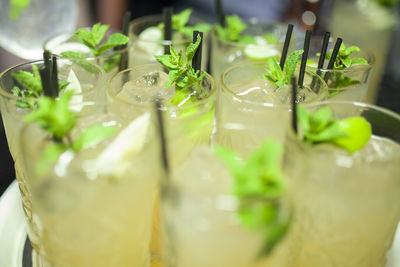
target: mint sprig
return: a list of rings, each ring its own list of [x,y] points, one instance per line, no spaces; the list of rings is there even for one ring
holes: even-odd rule
[[[256,42],[254,37],[250,35],[242,35],[242,33],[246,28],[247,30],[247,24],[243,22],[241,18],[239,16],[235,15],[229,15],[231,16],[226,16],[226,27],[222,27],[220,24],[216,25],[215,28],[217,35],[223,40],[228,41],[239,42],[245,44],[255,44]]]
[[[69,150],[76,152],[80,151],[96,144],[116,133],[117,129],[113,126],[95,125],[87,128],[74,140],[72,140],[71,133],[76,126],[77,114],[73,112],[69,109],[71,98],[73,94],[73,90],[68,90],[57,99],[44,96],[39,99],[38,104],[38,108],[30,113],[24,118],[27,123],[35,122],[39,124],[41,128],[48,132],[54,141],[46,147],[38,162],[37,169],[39,173],[45,173],[52,164],[56,162],[60,155]]]
[[[172,19],[172,29],[173,31],[190,38],[192,37],[193,31],[199,31],[204,33],[209,31],[211,29],[211,25],[207,23],[201,23],[190,26],[188,24],[189,21],[193,10],[190,8],[188,8],[176,14],[173,14]],[[164,23],[160,23],[158,26],[159,30],[164,28]]]
[[[341,120],[332,118],[332,113],[331,109],[327,107],[321,108],[314,113],[310,112],[304,108],[299,106],[297,109],[297,115],[298,121],[302,134],[302,139],[307,143],[311,144],[330,143],[340,147],[346,150],[351,154],[365,146],[370,138],[372,131],[370,124],[362,116],[355,117],[351,117]]]
[[[197,37],[197,42],[189,44],[186,50],[185,59],[183,56],[183,52],[181,49],[179,53],[170,45],[170,54],[168,55],[155,56],[156,60],[164,66],[169,72],[168,77],[169,81],[165,87],[169,87],[175,83],[176,92],[174,96],[171,101],[173,104],[178,105],[175,103],[181,103],[181,100],[189,98],[189,102],[196,99],[194,95],[202,95],[203,92],[194,92],[193,85],[200,84],[206,74],[204,71],[200,75],[200,71],[193,68],[190,63],[194,56],[200,44],[201,40],[200,33]],[[201,90],[200,85],[195,89]]]
[[[281,87],[285,85],[290,85],[291,79],[298,63],[299,57],[303,54],[303,50],[296,50],[291,53],[288,57],[285,63],[283,72],[281,68],[275,57],[268,57],[268,67],[269,68],[265,69],[267,73],[261,76],[263,78],[267,80],[278,87]]]
[[[337,69],[341,70],[347,68],[349,68],[354,65],[368,65],[368,61],[363,58],[357,57],[351,57],[351,54],[360,51],[360,48],[356,46],[351,46],[346,48],[346,46],[342,43],[340,47],[339,51],[334,64],[334,69]],[[326,59],[330,59],[332,55],[332,48],[329,53],[326,53]]]
[[[11,90],[12,94],[18,97],[16,104],[17,107],[24,108],[32,109],[37,107],[37,103],[36,98],[40,97],[43,93],[42,83],[38,67],[36,65],[32,65],[32,72],[21,70],[16,71],[11,73],[11,75],[15,80],[19,86],[14,86]],[[69,83],[68,81],[59,81],[59,91],[61,91],[67,87]]]
[[[285,235],[289,227],[291,220],[282,216],[282,206],[280,199],[287,191],[288,187],[281,170],[280,165],[280,158],[283,152],[283,148],[279,144],[272,140],[266,139],[247,159],[243,159],[232,150],[224,147],[215,147],[215,154],[220,157],[230,172],[233,178],[233,185],[232,192],[239,200],[239,208],[237,212],[243,226],[251,230],[260,230],[265,239],[264,245],[260,252],[260,256],[268,255],[275,246]]]
[[[74,39],[88,47],[94,57],[98,57],[104,54],[108,51],[114,48],[119,46],[126,45],[129,41],[129,37],[121,33],[113,33],[104,43],[103,41],[105,34],[109,28],[109,25],[105,25],[100,23],[95,23],[92,27],[90,31],[84,28],[78,29],[75,33],[73,37]],[[102,66],[105,71],[108,71],[119,65],[120,55],[115,55],[111,58],[106,60],[105,61]],[[89,56],[75,51],[65,51],[60,53],[63,57],[68,57],[84,59]]]

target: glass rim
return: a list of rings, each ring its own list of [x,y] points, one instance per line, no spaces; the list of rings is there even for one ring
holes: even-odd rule
[[[3,77],[13,70],[24,66],[38,64],[43,64],[44,60],[41,59],[39,60],[30,61],[18,64],[8,68],[2,72],[0,74],[0,82],[3,78]],[[18,99],[18,96],[16,96],[4,90],[2,86],[0,86],[0,96],[1,96],[12,99]],[[105,74],[104,70],[99,66],[89,61],[88,63],[93,66],[100,70],[100,74],[99,72],[100,77],[103,77]],[[98,88],[98,86],[94,86],[87,90],[83,91],[82,94],[77,94],[80,95],[85,95],[91,92],[92,92]],[[71,60],[71,58],[65,58],[55,55],[55,56],[61,60]],[[39,98],[32,97],[28,97],[28,99],[37,99]],[[73,59],[76,60],[86,60],[84,59]],[[71,61],[71,63],[75,64],[75,63]]]
[[[261,106],[271,108],[271,107],[282,108],[286,109],[291,107],[291,103],[285,104],[274,103],[256,102],[252,100],[248,100],[245,96],[239,96],[234,92],[226,85],[225,78],[226,74],[235,69],[252,65],[261,65],[266,66],[267,62],[251,62],[238,64],[231,66],[223,71],[220,75],[219,82],[221,86],[223,91],[227,92],[230,96],[242,102],[256,106]],[[326,92],[328,92],[328,87],[325,81],[321,77],[314,73],[306,69],[304,74],[310,74],[318,79],[323,86],[323,88],[326,88]],[[310,100],[314,102],[322,100],[319,98],[323,98],[323,94],[315,100]],[[302,105],[311,102],[302,102],[298,104]]]
[[[250,18],[245,20],[246,24],[249,25],[254,25],[258,23],[258,24],[263,25],[283,27],[283,30],[284,28],[286,33],[287,24],[279,22],[269,21],[260,20],[260,19],[253,17]],[[245,47],[249,44],[245,44],[233,41],[224,40],[219,37],[214,26],[211,31],[211,33],[212,39],[217,40],[227,46],[236,47]],[[259,46],[271,46],[271,44],[267,44],[265,45],[256,45]]]
[[[154,102],[143,103],[139,103],[131,101],[129,101],[124,98],[120,97],[113,93],[111,88],[114,80],[118,77],[126,73],[133,71],[141,70],[152,67],[162,67],[161,63],[148,63],[150,64],[139,65],[128,68],[122,71],[115,74],[107,81],[106,88],[106,94],[114,100],[122,103],[126,105],[135,105],[138,109],[153,108],[154,106]],[[208,73],[204,71],[206,74],[205,78],[207,77],[211,82],[211,87],[212,89],[209,94],[205,97],[199,100],[194,103],[187,104],[180,108],[177,107],[177,109],[181,109],[183,110],[194,107],[198,106],[209,101],[216,93],[217,89],[217,85],[215,79]],[[156,68],[153,69],[156,70]]]
[[[141,39],[139,38],[139,34],[136,34],[133,30],[137,25],[142,23],[156,21],[161,21],[158,23],[163,23],[163,15],[161,14],[155,14],[151,15],[147,15],[139,17],[133,20],[129,23],[129,32],[128,36],[132,36],[131,41],[133,44],[133,41],[138,41],[146,43],[156,43],[163,46],[168,45],[182,45],[193,42],[191,37],[186,37],[182,39],[177,41],[171,40],[155,40]],[[206,32],[203,34],[205,35],[208,33]]]
[[[369,109],[379,111],[379,112],[394,118],[400,121],[400,114],[386,108],[372,104],[357,101],[341,100],[325,100],[327,101],[322,101],[307,103],[303,105],[301,105],[305,108],[311,108],[320,106],[333,105],[350,105],[356,107]]]
[[[82,59],[84,58],[70,57],[64,56],[58,53],[53,53],[48,47],[49,42],[61,36],[66,35],[66,36],[71,35],[65,40],[57,44],[58,45],[65,43],[72,39],[74,32],[64,32],[53,35],[44,41],[43,46],[42,45],[43,50],[48,50],[51,54],[64,59]],[[93,56],[91,55],[83,59],[90,59],[88,60],[99,59],[103,59],[107,58],[126,52],[128,52],[130,47],[132,43],[130,39],[125,48],[118,50],[113,50],[107,53],[104,53],[98,56]],[[106,32],[111,31],[116,33],[120,33],[121,32],[114,29],[110,28]],[[84,27],[84,29],[91,29],[91,27]]]

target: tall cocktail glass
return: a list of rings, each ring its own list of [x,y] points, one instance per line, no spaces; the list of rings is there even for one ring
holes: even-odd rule
[[[279,266],[283,259],[280,247],[285,241],[286,228],[290,223],[292,213],[290,202],[285,194],[269,198],[257,196],[239,197],[234,192],[234,177],[221,158],[217,156],[212,147],[201,145],[193,149],[186,159],[171,169],[170,173],[163,182],[162,207],[164,242],[164,252],[165,266],[188,267],[199,267],[203,266],[218,267],[234,267]],[[244,222],[244,214],[258,211],[257,215],[265,219],[262,230],[255,226],[248,228]],[[273,241],[265,237],[272,236],[273,228],[266,222],[273,217],[276,219],[275,223],[283,226],[280,232]],[[255,176],[248,179],[257,179]],[[272,206],[274,211],[269,210]]]
[[[328,86],[328,100],[367,102],[367,96],[375,66],[375,57],[370,51],[363,47],[359,47],[361,51],[350,54],[350,58],[363,58],[369,65],[353,65],[349,68],[328,70],[327,67],[329,60],[326,59],[323,67],[320,71],[320,75],[324,79]],[[316,36],[310,46],[309,59],[315,63],[307,65],[312,72],[317,72],[317,63],[319,59],[316,54],[321,52],[322,40],[317,36]],[[333,39],[329,42],[327,52],[333,49],[335,42]],[[349,43],[344,40],[346,47],[354,46],[354,44]]]
[[[117,114],[109,112],[107,106],[90,103],[84,103],[83,109],[78,116],[77,123],[66,142],[76,141],[80,134],[92,126],[114,127],[117,132],[111,136],[79,151],[71,149],[65,151],[52,163],[43,170],[42,158],[49,145],[54,145],[54,139],[34,122],[23,127],[20,139],[25,165],[28,171],[27,182],[31,190],[33,213],[33,222],[37,229],[36,241],[38,245],[37,249],[43,266],[86,266],[149,266],[150,260],[149,246],[152,224],[152,211],[158,166],[154,159],[158,154],[158,143],[154,136],[154,128],[152,124],[152,114],[148,112],[132,122],[124,120]]]
[[[198,144],[209,144],[211,134],[214,124],[214,119],[216,88],[215,80],[211,76],[207,74],[200,85],[204,94],[199,96],[197,100],[192,103],[188,103],[176,106],[170,102],[175,93],[174,85],[167,89],[165,86],[168,81],[168,74],[165,73],[162,65],[157,63],[133,67],[117,74],[108,82],[107,89],[108,103],[110,110],[116,111],[120,115],[132,120],[144,112],[155,109],[153,101],[157,98],[161,99],[163,112],[166,114],[166,133],[168,141],[168,149],[171,156],[171,165],[173,166],[186,159],[191,150]],[[154,209],[153,230],[151,249],[153,254],[160,254],[160,229],[158,199],[156,200]],[[154,189],[158,191],[158,187]]]
[[[216,142],[233,148],[247,155],[246,152],[252,151],[264,137],[271,137],[283,144],[285,133],[289,125],[291,94],[291,86],[287,85],[279,88],[259,76],[266,73],[267,63],[246,63],[228,68],[222,75],[219,83],[220,89],[218,93],[216,115],[216,130],[214,136]],[[311,72],[306,70],[303,89],[298,88],[297,97],[296,101],[300,103],[326,99],[327,91],[325,82],[318,76]],[[313,78],[315,82],[311,88]],[[246,127],[242,130],[243,125]]]
[[[342,149],[326,143],[311,146],[300,141],[292,134],[288,134],[284,166],[286,174],[292,185],[297,190],[292,191],[294,205],[296,214],[291,233],[288,237],[287,266],[342,266],[346,267],[367,266],[385,266],[385,254],[391,246],[394,234],[400,219],[400,116],[388,110],[371,105],[354,102],[341,102],[330,101],[306,105],[307,109],[314,111],[322,107],[329,107],[332,111],[334,117],[341,119],[353,116],[363,116],[372,126],[373,135],[364,148],[352,154]]]
[[[32,72],[32,66],[42,67],[44,61],[40,60],[21,64],[10,68],[0,74],[0,108],[9,148],[15,164],[16,178],[19,184],[22,200],[23,208],[28,221],[32,221],[32,210],[30,196],[30,191],[26,183],[26,173],[24,168],[21,163],[21,158],[20,143],[18,139],[19,132],[24,124],[24,117],[32,110],[28,108],[23,108],[17,105],[20,98],[12,93],[12,89],[16,86],[23,90],[23,85],[19,84],[13,76],[13,73],[20,71]],[[72,98],[75,103],[75,111],[80,109],[79,103],[83,101],[104,101],[105,95],[105,88],[104,73],[102,69],[96,65],[86,61],[81,65],[82,61],[72,61],[65,59],[58,59],[58,73],[59,81],[70,81],[71,89],[75,89],[75,96]],[[26,100],[36,103],[37,99],[27,97]],[[76,79],[69,79],[71,71],[73,71]],[[80,91],[76,88],[77,82],[80,84]],[[31,240],[35,248],[35,240]],[[35,231],[29,228],[28,231]],[[86,69],[89,68],[90,72]]]

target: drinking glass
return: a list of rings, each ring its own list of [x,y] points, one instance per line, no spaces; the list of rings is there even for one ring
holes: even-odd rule
[[[217,99],[216,120],[216,129],[213,136],[218,143],[231,147],[245,155],[254,149],[264,137],[270,137],[278,141],[283,144],[285,133],[289,124],[292,97],[291,96],[291,86],[287,85],[279,88],[259,76],[266,73],[267,64],[263,63],[249,63],[234,66],[221,73],[220,88]],[[298,88],[296,102],[301,103],[326,99],[327,91],[325,82],[318,76],[310,71],[306,70],[304,78],[303,88]],[[245,125],[244,129],[241,128]]]
[[[162,65],[156,63],[133,67],[118,73],[107,83],[107,90],[108,104],[110,109],[127,118],[132,120],[144,112],[154,109],[154,99],[161,99],[163,113],[165,113],[166,135],[168,142],[168,150],[171,155],[171,165],[173,166],[184,160],[196,144],[209,144],[214,124],[216,85],[215,81],[212,76],[207,74],[200,85],[205,94],[199,99],[192,103],[176,106],[170,103],[170,99],[174,96],[175,92],[174,85],[169,88],[164,87],[169,78]],[[151,251],[154,256],[159,256],[161,249],[160,245],[161,239],[160,231],[158,193],[158,188],[156,188],[157,194],[154,208],[152,244],[151,245]]]
[[[21,163],[21,158],[20,143],[18,139],[19,134],[24,123],[24,117],[32,110],[28,108],[23,108],[17,105],[19,98],[11,92],[14,86],[22,86],[13,78],[13,73],[20,71],[32,72],[32,66],[34,65],[40,68],[43,64],[43,60],[39,60],[17,65],[6,70],[0,74],[0,109],[9,148],[15,164],[16,178],[18,182],[22,199],[23,208],[28,222],[32,220],[32,211],[30,191],[26,181],[26,171]],[[104,73],[102,69],[96,65],[87,61],[83,62],[78,60],[72,61],[65,59],[58,59],[58,75],[59,81],[67,81],[72,70],[80,84],[81,92],[75,91],[73,98],[76,104],[75,111],[81,109],[79,103],[86,101],[104,101],[105,95]],[[26,99],[35,103],[39,99],[31,98]],[[35,241],[31,239],[33,247],[35,247]],[[35,231],[32,229],[28,228],[28,231]],[[86,69],[90,68],[91,72]]]
[[[372,128],[373,135],[364,148],[352,154],[342,149],[329,144],[310,145],[301,141],[293,134],[288,134],[284,164],[285,172],[293,187],[292,196],[296,215],[292,226],[292,230],[288,237],[287,266],[342,266],[346,267],[367,266],[385,266],[385,254],[391,246],[395,231],[400,219],[400,115],[376,106],[356,102],[334,101],[328,101],[303,106],[312,112],[323,107],[330,107],[335,118],[342,119],[353,116],[362,116],[368,121]]]
[[[68,142],[76,140],[84,130],[92,126],[102,125],[116,128],[117,133],[84,149],[77,151],[69,149],[62,153],[54,163],[47,164],[44,170],[42,163],[43,151],[56,142],[52,137],[35,123],[26,124],[21,132],[20,139],[25,166],[28,174],[27,179],[31,192],[33,211],[33,226],[37,228],[36,236],[29,236],[37,241],[37,251],[44,267],[71,266],[149,266],[150,260],[149,246],[152,226],[152,211],[157,174],[159,169],[155,158],[159,154],[158,141],[154,139],[153,114],[149,111],[133,122],[125,120],[117,114],[109,111],[106,104],[83,103],[83,108],[77,116],[77,123],[72,132],[67,136]]]

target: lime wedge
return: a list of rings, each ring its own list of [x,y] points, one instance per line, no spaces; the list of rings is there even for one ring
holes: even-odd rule
[[[68,76],[67,81],[69,82],[68,86],[64,89],[64,93],[67,91],[73,90],[75,94],[71,97],[70,104],[70,109],[75,112],[80,112],[82,109],[83,96],[81,95],[82,91],[80,83],[76,75],[72,69],[71,69]]]
[[[250,44],[246,46],[244,50],[244,54],[252,60],[259,61],[264,61],[273,56],[278,56],[279,52],[274,45],[272,45],[268,44],[264,38],[260,36],[255,36],[254,38],[256,42],[256,44]]]
[[[134,120],[124,129],[118,135],[107,147],[96,160],[93,167],[97,172],[97,174],[116,177],[123,177],[128,168],[132,168],[131,160],[131,156],[140,153],[143,147],[150,125],[150,113],[145,113]]]
[[[349,117],[349,118],[339,121],[339,128],[348,134],[348,136],[344,138],[337,138],[333,140],[335,144],[347,150],[348,152],[353,153],[358,150],[362,148],[369,140],[372,133],[371,125],[369,124],[367,120],[362,117]]]

